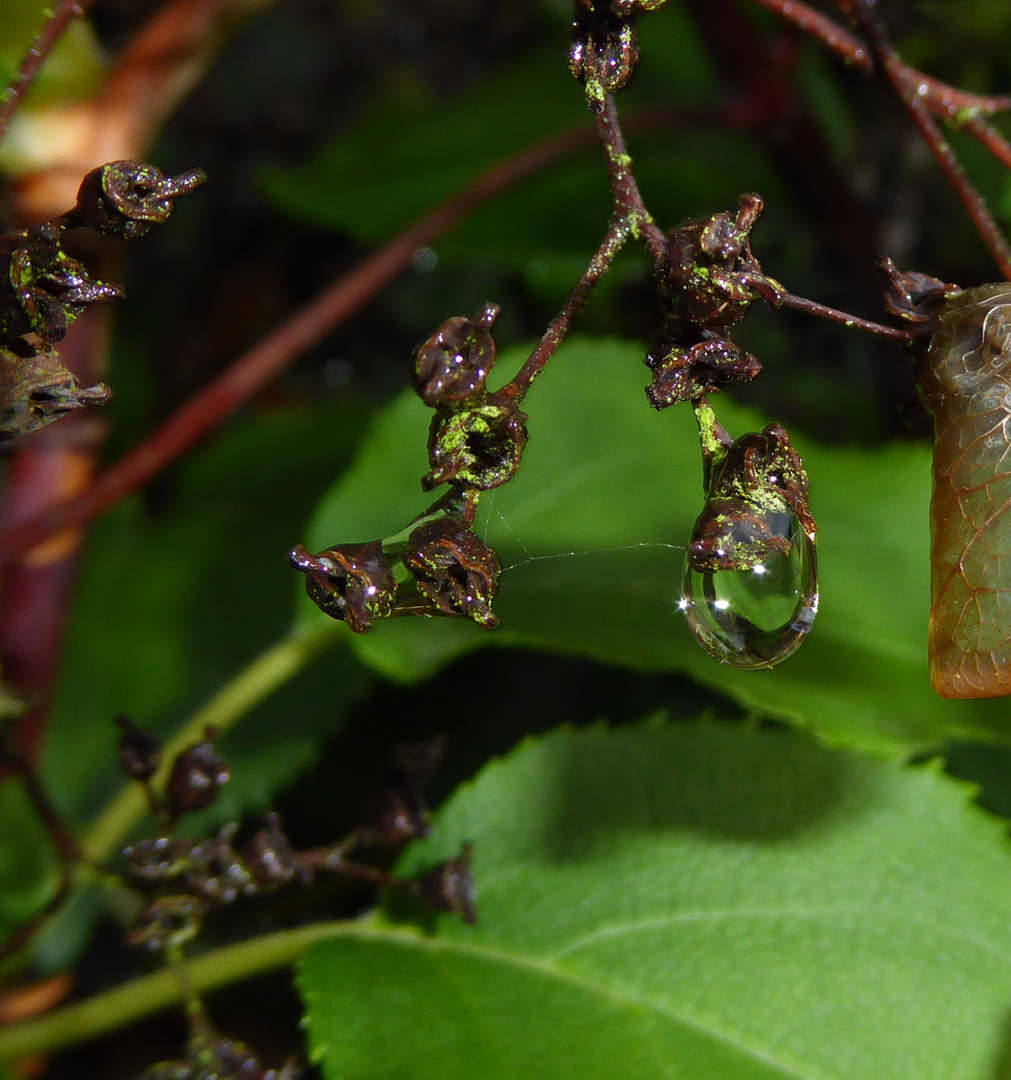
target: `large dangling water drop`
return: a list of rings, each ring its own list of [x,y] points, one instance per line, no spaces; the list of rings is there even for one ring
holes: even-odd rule
[[[735,668],[772,667],[795,652],[812,626],[818,607],[817,565],[814,540],[805,532],[796,514],[788,511],[762,515],[772,537],[779,537],[781,552],[771,549],[750,567],[734,570],[700,569],[694,564],[691,545],[686,554],[680,608],[699,644],[716,659]]]

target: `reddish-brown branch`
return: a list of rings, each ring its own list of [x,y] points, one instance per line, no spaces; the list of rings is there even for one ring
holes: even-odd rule
[[[869,76],[881,72],[902,101],[945,175],[1004,274],[1008,278],[1011,250],[984,202],[974,188],[931,116],[943,117],[957,124],[974,137],[998,160],[1011,168],[1011,144],[982,117],[1011,109],[1011,95],[978,95],[953,87],[906,64],[886,40],[869,4],[859,0],[836,0],[836,5],[853,23],[865,32],[867,40],[862,39],[823,14],[796,0],[755,0],[823,43],[845,61]]]
[[[588,127],[543,141],[483,174],[473,185],[420,220],[329,287],[177,411],[156,432],[101,475],[81,494],[0,533],[0,566],[67,527],[83,524],[134,490],[139,488],[213,429],[301,354],[361,307],[409,264],[416,249],[430,245],[436,238],[483,203],[563,155],[593,143],[594,131]]]
[[[46,21],[31,43],[10,86],[4,91],[0,105],[0,140],[4,136],[11,120],[37,76],[43,64],[70,24],[90,7],[95,0],[56,0]]]
[[[895,49],[887,38],[871,3],[866,0],[854,0],[841,6],[852,13],[865,35],[877,66],[902,102],[954,191],[966,210],[1005,278],[1011,280],[1011,247],[950,146],[937,126],[925,101],[926,96],[910,78]]]

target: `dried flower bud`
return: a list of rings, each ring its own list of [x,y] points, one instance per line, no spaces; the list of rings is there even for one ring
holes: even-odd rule
[[[379,540],[363,544],[344,544],[310,556],[302,546],[296,546],[289,554],[291,565],[306,575],[305,585],[308,596],[324,613],[338,620],[345,621],[353,632],[366,633],[377,621],[391,614],[396,597],[396,584],[392,569]]]
[[[435,910],[460,914],[466,924],[474,924],[477,920],[475,902],[476,896],[472,870],[472,845],[465,842],[459,856],[449,859],[430,870],[419,879],[418,885],[420,894]]]
[[[202,899],[189,895],[172,895],[157,898],[145,909],[137,923],[126,937],[129,945],[142,945],[153,951],[179,946],[190,940],[197,934],[208,911],[208,905]]]
[[[218,753],[213,742],[214,732],[208,728],[204,740],[182,751],[174,761],[165,791],[166,804],[171,815],[176,817],[184,813],[203,809],[213,804],[221,787],[231,779],[231,771]]]
[[[430,827],[424,807],[410,801],[400,792],[389,788],[380,799],[375,818],[374,831],[383,842],[395,846],[399,846],[411,840],[429,835]]]
[[[153,882],[160,882],[180,877],[192,866],[192,857],[196,844],[192,839],[174,839],[164,835],[140,841],[125,848],[122,853],[130,873],[144,881]]]
[[[137,1080],[296,1080],[299,1071],[294,1060],[289,1058],[279,1069],[265,1069],[254,1052],[242,1042],[213,1035],[191,1040],[187,1056],[184,1060],[160,1062],[146,1070]]]
[[[790,555],[791,545],[782,528],[782,518],[795,514],[805,534],[813,543],[817,529],[808,504],[809,481],[801,458],[793,448],[785,431],[779,424],[770,424],[760,433],[749,433],[734,441],[713,471],[705,509],[696,522],[687,549],[687,558],[697,570],[730,571],[750,568],[765,561],[770,555]]]
[[[725,335],[702,332],[702,339],[693,342],[690,335],[674,336],[665,327],[656,337],[644,361],[654,374],[646,392],[651,405],[659,410],[682,401],[693,401],[702,396],[722,390],[735,383],[752,379],[760,373],[761,365],[755,357],[741,350]]]
[[[489,630],[500,624],[491,607],[502,566],[495,552],[473,533],[451,517],[444,517],[421,525],[410,533],[402,561],[414,578],[419,590],[440,612],[469,618]]]
[[[297,878],[306,882],[312,874],[300,864],[296,852],[281,827],[281,820],[278,814],[272,813],[267,816],[266,827],[258,832],[241,850],[242,859],[258,890],[267,889]]]
[[[507,482],[517,472],[527,440],[526,417],[513,403],[493,394],[488,394],[483,403],[461,408],[453,412],[443,408],[438,409],[431,425],[428,446],[430,472],[422,478],[422,488],[427,491],[447,482],[484,490],[495,488]]]
[[[121,715],[114,721],[123,730],[118,741],[118,756],[121,767],[128,776],[139,781],[145,781],[154,775],[160,764],[162,747],[160,741],[148,732],[136,725],[129,717]]]
[[[125,295],[120,287],[103,283],[90,277],[86,267],[62,252],[60,228],[51,221],[0,238],[0,343],[6,343],[31,332],[48,344],[64,338],[68,326],[89,304],[117,302]]]
[[[68,227],[86,227],[105,235],[123,239],[130,239],[146,234],[154,224],[164,223],[171,214],[174,199],[195,189],[206,181],[206,175],[198,168],[174,177],[167,177],[154,165],[126,160],[109,163],[94,169],[86,175],[79,188],[76,207],[62,218],[62,223]]]
[[[0,444],[12,438],[30,433],[74,410],[92,404],[101,404],[110,399],[111,391],[103,384],[81,389],[76,379],[62,364],[57,353],[46,346],[34,347],[23,341],[14,341],[9,348],[0,348]]]
[[[599,110],[606,95],[615,92],[628,82],[639,59],[639,45],[634,20],[627,11],[618,14],[607,0],[576,0],[569,59],[571,74],[585,86],[587,100],[592,108]]]
[[[474,319],[455,317],[445,321],[436,332],[416,349],[413,384],[417,393],[427,406],[454,405],[471,398],[484,390],[487,375],[495,361],[496,347],[490,331],[500,309],[498,305],[488,302]]]

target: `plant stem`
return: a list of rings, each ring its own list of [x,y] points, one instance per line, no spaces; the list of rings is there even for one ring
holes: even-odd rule
[[[290,679],[311,660],[344,634],[343,623],[332,622],[309,631],[297,632],[269,648],[220,690],[204,707],[197,711],[164,748],[162,773],[167,772],[177,752],[202,738],[207,727],[213,727],[220,735],[229,729],[250,709]],[[82,844],[85,859],[93,863],[102,863],[126,840],[137,823],[148,811],[148,804],[141,785],[131,784],[123,789],[94,822]]]
[[[912,82],[894,47],[888,39],[871,3],[867,0],[851,0],[854,16],[866,36],[879,69],[902,102],[952,188],[960,200],[1005,278],[1011,280],[1011,248],[979,193],[971,183],[960,162],[934,121],[917,85]]]
[[[56,0],[44,25],[34,38],[25,55],[13,80],[0,97],[0,140],[5,135],[11,119],[34,82],[45,60],[73,20],[81,16],[94,0]]]
[[[183,989],[175,971],[163,969],[42,1017],[0,1030],[0,1061],[11,1061],[69,1046],[116,1030],[165,1008],[183,1002]],[[342,937],[368,938],[378,932],[357,920],[312,924],[295,929],[276,932],[213,951],[185,963],[192,992],[200,994],[294,963],[307,948],[319,941]],[[413,932],[382,930],[383,937],[418,937]]]

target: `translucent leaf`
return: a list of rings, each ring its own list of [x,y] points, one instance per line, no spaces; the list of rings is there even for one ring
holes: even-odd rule
[[[641,345],[579,339],[563,348],[525,399],[531,438],[518,476],[484,500],[486,538],[502,557],[506,569],[495,604],[503,629],[490,634],[454,621],[396,620],[353,642],[361,657],[390,678],[422,678],[459,652],[494,644],[531,646],[584,655],[645,670],[686,672],[753,708],[815,730],[824,739],[893,751],[923,748],[951,735],[1006,738],[1010,733],[1006,705],[999,701],[950,702],[933,695],[927,673],[929,449],[901,444],[873,451],[821,447],[798,436],[795,440],[812,479],[811,506],[819,524],[820,611],[813,630],[797,654],[770,672],[725,669],[698,649],[676,609],[684,544],[704,500],[695,423],[687,405],[658,414],[646,406]],[[355,465],[322,501],[306,542],[314,549],[394,534],[429,502],[416,483],[424,471],[428,413],[418,400],[407,393],[378,419]],[[721,396],[714,401],[720,420],[736,435],[761,428],[767,420]],[[503,379],[523,354],[513,351],[499,361]],[[322,618],[306,603],[304,618]]]
[[[967,790],[932,767],[914,769],[815,747],[793,734],[714,723],[696,726],[639,725],[621,729],[563,730],[525,744],[456,793],[440,815],[432,838],[410,850],[402,872],[420,871],[474,841],[479,918],[475,927],[441,916],[432,936],[380,925],[317,946],[303,959],[300,976],[312,1052],[329,1080],[420,1080],[518,1077],[534,1080],[866,1080],[870,1077],[991,1080],[1005,1059],[1011,986],[1011,856],[1001,825],[967,803]]]

